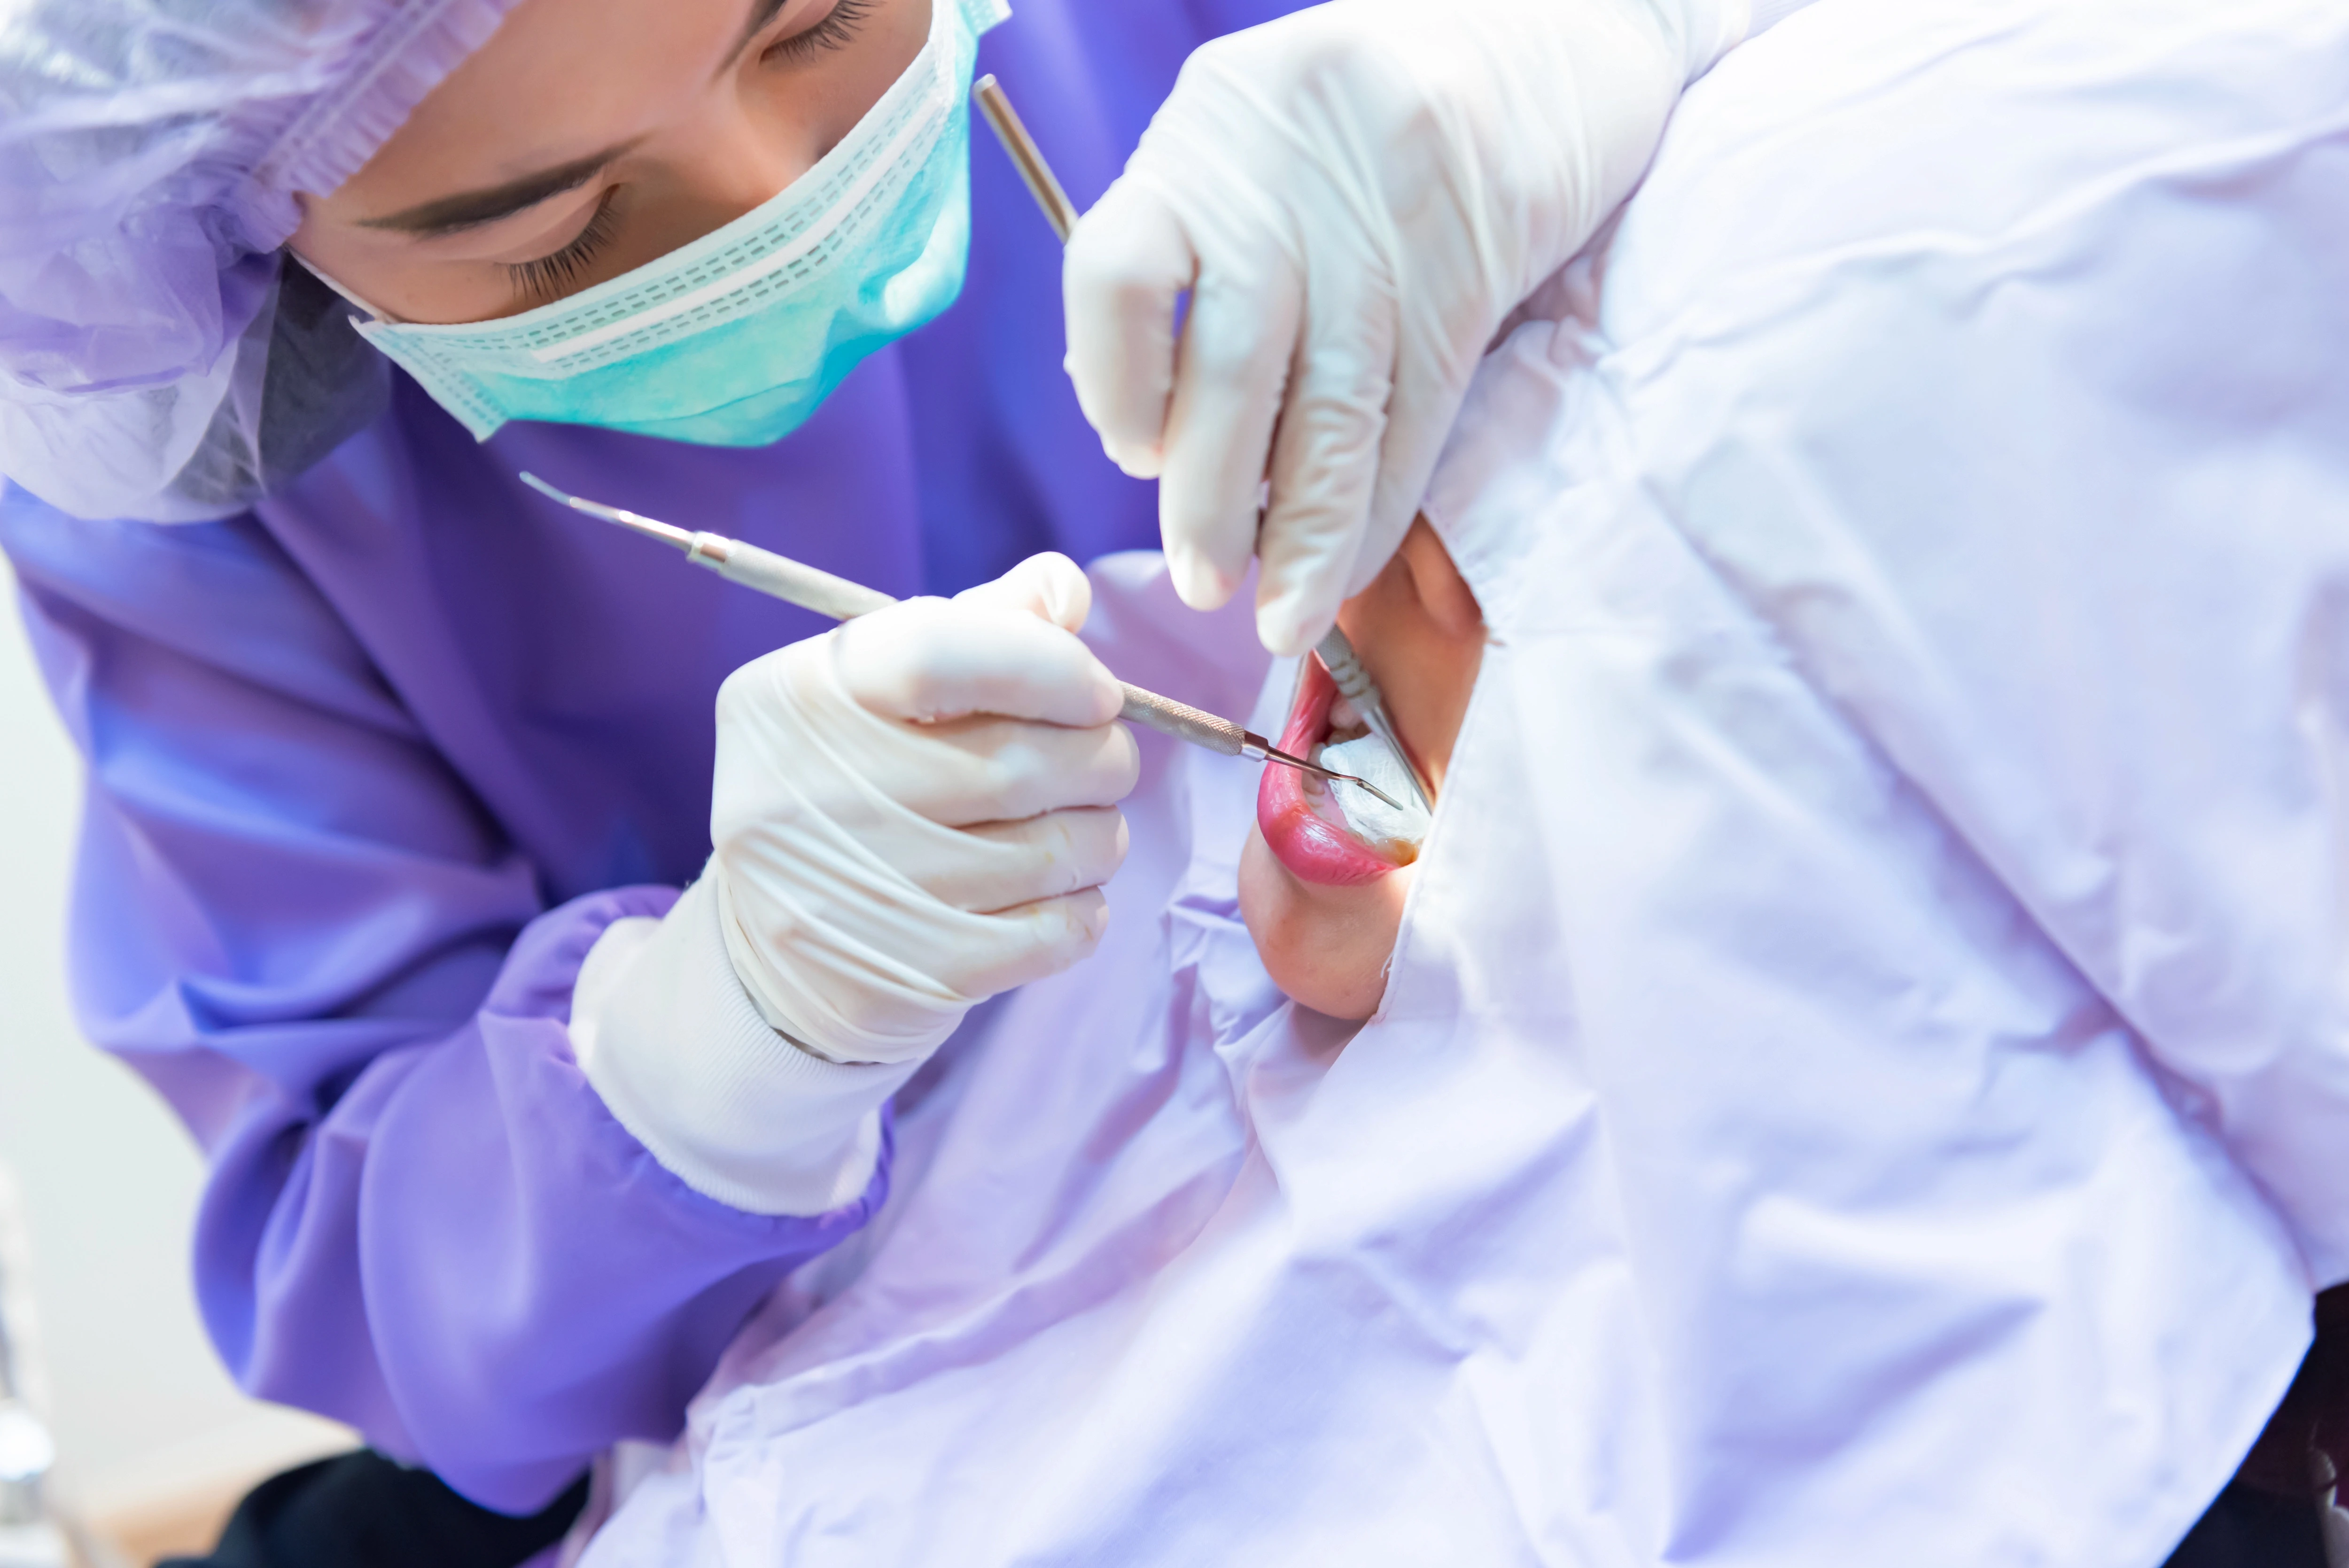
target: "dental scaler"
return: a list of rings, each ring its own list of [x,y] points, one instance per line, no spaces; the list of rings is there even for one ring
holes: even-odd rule
[[[852,619],[898,602],[886,593],[739,540],[681,528],[632,511],[574,496],[525,471],[519,478],[552,500],[683,551],[688,560],[740,584],[837,620]],[[1402,805],[1367,779],[1334,771],[1288,753],[1237,724],[1123,681],[1124,702],[1120,717],[1220,754],[1280,764],[1319,777],[1356,785],[1401,811]]]
[[[1080,214],[994,76],[981,76],[973,85],[972,97],[1061,243],[1067,244]],[[1361,664],[1343,632],[1333,626],[1315,650],[1341,692],[1361,716],[1367,727],[1388,748],[1402,765],[1423,810],[1433,810],[1434,792],[1427,778],[1399,740],[1376,683]],[[1402,807],[1376,787],[1364,784],[1372,795],[1401,811]]]

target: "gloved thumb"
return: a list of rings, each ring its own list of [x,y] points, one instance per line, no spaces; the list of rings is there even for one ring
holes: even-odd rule
[[[955,602],[983,607],[1028,612],[1072,633],[1081,631],[1090,614],[1092,582],[1071,559],[1059,552],[1044,552],[1024,559],[999,578],[970,588],[955,596]]]

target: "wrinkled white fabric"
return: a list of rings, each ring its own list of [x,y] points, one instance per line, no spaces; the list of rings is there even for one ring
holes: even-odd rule
[[[1758,36],[1811,3],[1811,0],[1751,0],[1747,36]]]
[[[1403,922],[1382,1010],[1359,1030],[1292,1007],[1271,990],[1233,906],[1251,785],[1186,757],[1128,801],[1136,845],[1112,903],[1175,885],[1154,957],[1115,925],[1098,963],[1016,993],[900,1117],[900,1182],[871,1235],[771,1302],[693,1409],[687,1441],[590,1549],[590,1568],[652,1563],[884,1565],[1299,1563],[2154,1568],[2227,1480],[2299,1362],[2313,1286],[2340,1279],[2349,1192],[2342,716],[2349,699],[2349,15],[2328,0],[1822,0],[1699,84],[1599,265],[1556,293],[1577,315],[1523,326],[1483,368],[1426,507],[1484,605],[1493,634]],[[1181,826],[1191,859],[1175,878],[1158,839]]]
[[[1106,913],[1098,888],[1125,852],[1125,830],[1113,805],[1133,783],[1134,743],[1116,718],[1123,698],[1117,682],[1073,634],[1088,612],[1086,578],[1066,557],[1047,554],[954,600],[908,600],[753,662],[730,676],[719,694],[710,873],[726,944],[743,985],[774,1029],[834,1062],[916,1061],[947,1037],[976,1002],[1074,963],[1093,947]]]
[[[1076,228],[1065,269],[1070,368],[1081,403],[1112,459],[1133,474],[1161,477],[1162,530],[1177,583],[1194,605],[1221,604],[1259,553],[1259,634],[1276,653],[1299,655],[1328,629],[1341,598],[1366,584],[1401,542],[1476,360],[1508,312],[1588,241],[1645,167],[1680,89],[1745,35],[1746,0],[1456,0],[1435,13],[1410,0],[1338,0],[1208,44],[1193,55],[1121,178]],[[1259,540],[1257,493],[1268,472],[1271,496]],[[1174,303],[1191,293],[1178,354]]]

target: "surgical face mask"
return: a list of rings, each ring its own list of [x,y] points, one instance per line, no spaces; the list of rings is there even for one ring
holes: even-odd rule
[[[512,418],[588,425],[712,446],[764,446],[795,430],[864,357],[936,316],[958,294],[968,249],[968,101],[978,36],[1009,14],[1005,0],[933,0],[930,34],[919,56],[840,143],[776,197],[726,226],[629,273],[546,305],[495,321],[452,325],[357,322],[359,332],[409,373],[481,440]]]

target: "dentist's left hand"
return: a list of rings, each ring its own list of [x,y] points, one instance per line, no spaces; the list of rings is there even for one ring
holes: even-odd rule
[[[1276,655],[1303,654],[1328,630],[1340,603],[1374,579],[1408,531],[1480,356],[1510,312],[1586,243],[1641,174],[1683,85],[1744,34],[1745,0],[1334,0],[1210,42],[1193,54],[1122,176],[1078,224],[1065,255],[1067,364],[1082,410],[1127,473],[1159,480],[1162,530],[1174,586],[1195,608],[1225,603],[1257,556],[1258,635]],[[1269,504],[1258,520],[1258,484],[1269,480]]]
[[[1118,802],[1138,779],[1138,748],[1120,723],[1120,685],[1074,634],[1090,609],[1090,583],[1068,558],[1047,554],[954,600],[907,600],[752,662],[729,677],[718,696],[711,861],[667,917],[606,934],[589,956],[574,995],[573,1037],[581,1064],[611,1110],[664,1165],[702,1192],[753,1212],[813,1213],[854,1199],[871,1172],[878,1105],[988,996],[1063,969],[1093,951],[1108,917],[1102,887],[1122,861],[1128,841]]]

